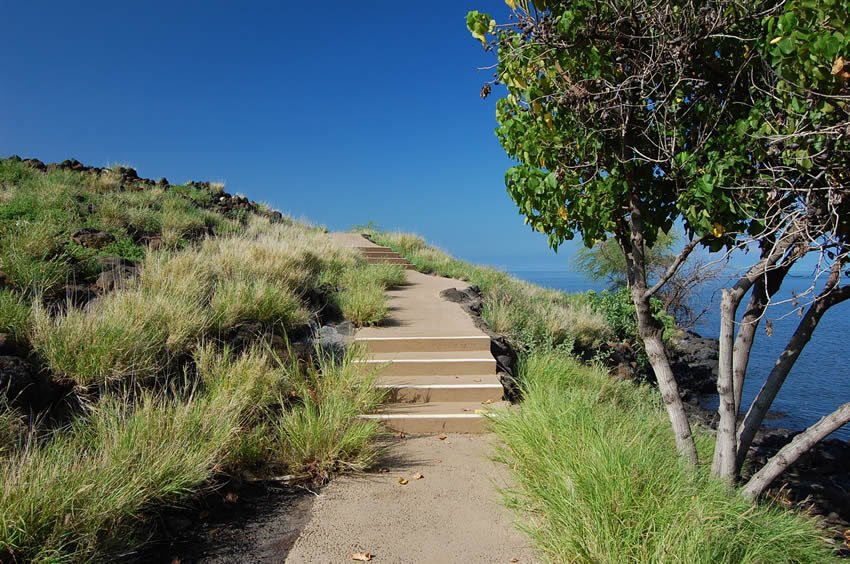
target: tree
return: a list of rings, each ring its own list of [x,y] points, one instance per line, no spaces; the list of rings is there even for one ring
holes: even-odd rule
[[[713,469],[715,474],[731,482],[739,475],[754,438],[778,392],[821,319],[830,308],[850,298],[850,289],[847,285],[850,221],[850,68],[846,59],[850,50],[850,15],[840,1],[824,1],[789,0],[765,17],[762,38],[755,46],[764,64],[754,69],[753,84],[766,95],[754,100],[748,117],[737,124],[751,159],[759,165],[751,184],[735,188],[765,193],[767,206],[757,221],[762,227],[749,242],[739,237],[740,246],[755,242],[760,250],[759,260],[729,288],[724,289],[721,305],[720,365],[719,369],[720,419]],[[817,264],[810,287],[791,301],[801,320],[743,418],[741,398],[754,336],[790,269],[806,255],[817,255]],[[846,404],[801,434],[743,486],[745,494],[756,497],[786,467],[816,442],[850,420]],[[737,310],[749,291],[749,298],[741,323],[735,323]]]
[[[485,14],[470,12],[466,24],[487,49],[497,49],[496,79],[483,87],[482,96],[491,93],[493,84],[504,84],[507,94],[497,102],[497,134],[506,152],[519,163],[506,172],[507,190],[532,228],[547,234],[552,248],[579,235],[588,247],[611,238],[621,250],[640,333],[669,415],[679,451],[696,464],[696,451],[657,323],[650,314],[649,300],[669,283],[697,245],[729,253],[758,249],[758,256],[744,275],[723,292],[719,375],[720,421],[713,473],[731,482],[738,474],[754,435],[785,377],[826,310],[850,297],[846,284],[850,225],[848,92],[850,40],[848,15],[840,0],[650,2],[617,0],[533,1],[508,0],[512,20],[501,25]],[[809,292],[793,304],[802,315],[800,324],[757,398],[741,420],[741,393],[755,333],[791,267],[811,252],[821,257]],[[783,450],[743,488],[754,498],[786,464],[826,432],[845,423],[850,411],[843,407],[803,433],[802,438]],[[652,284],[647,249],[680,219],[688,242]],[[739,305],[750,296],[741,322],[735,322]]]
[[[697,260],[692,256],[676,272],[658,292],[658,297],[664,308],[675,320],[678,327],[691,329],[708,310],[705,306],[697,303],[699,291],[705,283],[718,277],[720,269],[704,260]],[[576,254],[575,265],[592,279],[607,282],[612,289],[627,287],[627,272],[625,255],[615,240],[608,239],[599,242],[591,248],[580,248]],[[649,282],[654,283],[668,270],[678,254],[677,246],[682,238],[675,233],[659,233],[653,246],[646,249],[645,257]]]
[[[692,433],[662,339],[663,326],[652,316],[650,301],[676,273],[693,250],[702,243],[718,250],[734,241],[726,232],[747,229],[745,218],[761,202],[749,200],[750,194],[714,190],[725,176],[745,176],[750,163],[733,141],[735,121],[748,113],[747,69],[753,57],[743,48],[741,36],[759,24],[748,1],[723,0],[709,4],[613,0],[580,0],[565,2],[511,2],[513,22],[500,25],[484,13],[470,12],[466,22],[472,34],[498,53],[496,79],[508,92],[497,104],[498,136],[504,148],[519,164],[506,171],[507,190],[532,228],[547,234],[552,248],[578,235],[589,247],[612,236],[622,251],[640,335],[671,422],[678,450],[693,464],[699,463]],[[688,241],[654,283],[650,286],[647,255],[660,233],[669,232],[678,218],[683,222]],[[488,33],[496,36],[488,45]]]

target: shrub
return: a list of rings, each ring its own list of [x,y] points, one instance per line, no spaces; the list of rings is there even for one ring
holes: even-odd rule
[[[39,293],[49,293],[69,279],[71,269],[66,257],[61,253],[64,236],[61,228],[47,221],[42,220],[37,222],[20,221],[6,227],[0,234],[0,268],[15,287],[32,295]]]
[[[79,417],[67,431],[55,434],[45,442],[32,440],[24,449],[8,458],[0,469],[0,553],[17,561],[78,561],[132,544],[129,533],[140,512],[154,503],[168,503],[188,494],[209,479],[222,455],[238,431],[240,409],[239,400],[202,397],[183,402],[172,402],[145,392],[138,401],[130,402],[124,397],[104,397],[88,417]]]

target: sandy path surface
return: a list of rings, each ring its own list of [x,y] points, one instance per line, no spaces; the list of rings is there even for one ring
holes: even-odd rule
[[[494,438],[486,435],[448,435],[443,441],[436,436],[419,436],[393,440],[381,465],[389,471],[339,477],[322,490],[310,509],[310,519],[285,561],[291,563],[351,563],[353,553],[372,553],[374,563],[487,563],[534,562],[530,540],[515,528],[510,512],[500,504],[498,489],[509,484],[506,469],[490,460]],[[405,486],[399,483],[400,477],[409,480]],[[415,474],[421,474],[424,478],[414,479]]]

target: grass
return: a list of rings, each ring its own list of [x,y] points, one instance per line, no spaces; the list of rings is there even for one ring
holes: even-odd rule
[[[19,452],[8,459],[0,471],[3,481],[0,491],[0,554],[27,561],[77,561],[126,546],[142,512],[155,503],[171,503],[194,492],[210,478],[235,441],[264,373],[256,366],[263,361],[261,356],[253,355],[236,363],[251,365],[253,369],[229,372],[207,367],[205,387],[180,401],[146,391],[136,399],[117,396],[103,397],[89,414],[77,418],[69,428],[40,440],[33,439]]]
[[[385,290],[402,285],[406,282],[406,272],[400,265],[385,264],[366,264],[362,260],[339,271],[330,270],[322,281],[338,288],[334,299],[345,317],[358,326],[378,325],[388,317],[389,309]]]
[[[365,267],[352,251],[339,248],[320,229],[290,220],[273,224],[266,218],[243,211],[226,216],[206,208],[213,201],[214,191],[187,185],[124,190],[116,173],[89,175],[59,171],[41,174],[20,163],[0,161],[0,331],[31,346],[40,369],[53,378],[73,382],[84,406],[58,421],[0,406],[0,561],[70,562],[107,559],[144,541],[138,534],[150,512],[164,504],[182,503],[208,485],[215,473],[238,473],[249,465],[258,477],[288,472],[321,482],[337,471],[363,467],[373,459],[376,424],[355,417],[380,401],[369,380],[348,358],[301,362],[293,353],[278,359],[264,330],[235,355],[226,342],[228,330],[244,323],[262,323],[284,338],[315,314],[308,300],[328,280],[341,280],[354,268],[381,290],[404,279],[395,269]],[[119,256],[137,263],[138,275],[81,308],[47,295],[47,291],[98,275],[100,256]],[[72,242],[72,234],[83,227],[110,232],[113,242],[99,250]],[[144,240],[161,237],[160,249],[145,248]]]
[[[288,472],[308,474],[317,481],[342,468],[361,468],[374,457],[375,424],[354,417],[380,399],[368,380],[350,360],[336,363],[327,358],[320,367],[304,369],[276,363],[264,347],[256,347],[238,356],[207,342],[196,350],[197,381],[194,386],[163,392],[142,391],[134,396],[105,395],[89,413],[77,417],[69,428],[35,437],[7,457],[0,469],[0,558],[40,562],[80,561],[133,546],[142,539],[133,536],[146,511],[157,505],[173,503],[196,492],[219,470],[259,461],[285,466]],[[280,410],[281,400],[294,394],[302,401],[290,410]],[[0,419],[11,419],[7,410],[0,413]]]
[[[0,459],[8,454],[16,451],[25,435],[25,428],[24,419],[21,413],[17,410],[9,406],[6,400],[2,399],[0,402]]]
[[[518,513],[524,527],[548,562],[679,562],[686,563],[747,562],[826,562],[834,558],[812,519],[765,505],[755,506],[708,476],[706,468],[694,473],[675,453],[671,433],[656,393],[648,388],[613,380],[602,370],[586,367],[558,352],[534,353],[522,364],[524,397],[521,408],[494,419],[494,427],[503,444],[498,458],[510,468],[518,487],[505,493],[507,503]],[[700,448],[711,449],[710,437],[700,436]]]
[[[257,221],[250,226],[252,231],[238,236],[205,240],[200,246],[169,252],[149,252],[142,264],[139,277],[126,288],[109,294],[84,309],[70,308],[62,315],[52,316],[37,304],[34,308],[31,343],[54,373],[83,387],[104,385],[115,381],[154,376],[168,366],[171,359],[190,353],[197,342],[210,332],[217,333],[247,322],[260,322],[285,333],[306,323],[309,314],[300,295],[317,286],[325,268],[343,271],[353,259],[337,250],[326,238],[302,226],[274,225]],[[313,253],[327,250],[322,259]]]
[[[87,309],[70,308],[66,313],[52,317],[37,303],[33,310],[33,326],[31,340],[34,349],[44,358],[47,365],[55,374],[73,381],[80,386],[102,385],[117,380],[154,375],[165,367],[170,357],[183,353],[202,335],[209,323],[209,313],[200,302],[177,294],[152,293],[137,287],[111,293]]]
[[[249,321],[261,323],[270,326],[282,325],[286,327],[292,327],[306,323],[308,315],[299,297],[286,288],[263,279],[253,280],[236,279],[223,281],[218,284],[210,305],[212,312],[214,326],[221,332]]]
[[[20,339],[28,335],[30,328],[30,319],[31,307],[27,300],[20,294],[8,289],[0,289],[0,333],[5,333],[9,335],[14,339]]]
[[[336,301],[344,317],[359,326],[377,325],[388,317],[389,311],[384,286],[378,282],[366,279],[362,279],[354,285],[342,288],[336,295]]]
[[[382,393],[372,386],[374,375],[367,372],[362,365],[352,361],[359,355],[353,353],[340,360],[320,354],[320,366],[294,366],[288,378],[302,402],[281,414],[271,427],[279,460],[294,472],[310,474],[314,481],[324,482],[331,473],[341,467],[360,470],[366,468],[373,462],[378,452],[373,440],[378,432],[378,424],[371,420],[358,419],[357,415],[371,411],[383,400]]]

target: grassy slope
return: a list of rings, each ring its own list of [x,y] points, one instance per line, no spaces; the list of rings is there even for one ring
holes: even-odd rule
[[[484,317],[495,330],[508,334],[523,350],[519,379],[525,394],[520,408],[496,419],[493,426],[503,443],[498,457],[509,467],[516,480],[516,489],[504,492],[506,503],[514,509],[545,559],[554,562],[679,562],[683,563],[746,562],[826,562],[835,558],[822,533],[808,517],[766,505],[754,506],[707,475],[706,468],[693,473],[677,456],[666,417],[655,390],[628,382],[615,382],[600,368],[577,362],[564,344],[581,338],[593,342],[596,330],[609,335],[616,330],[580,297],[571,297],[531,286],[495,270],[467,264],[425,245],[421,238],[405,234],[372,232],[373,240],[396,250],[424,271],[465,279],[481,286],[485,298]],[[708,460],[713,441],[708,434],[699,434],[699,446]],[[561,331],[565,338],[556,338],[548,331]]]
[[[154,506],[182,501],[207,485],[213,474],[250,467],[258,474],[287,472],[322,481],[337,469],[367,465],[374,453],[375,424],[353,418],[380,400],[351,358],[305,365],[286,347],[286,335],[300,331],[319,305],[305,297],[325,292],[359,323],[376,323],[385,309],[383,288],[398,279],[399,272],[370,267],[351,252],[335,247],[320,230],[288,220],[273,223],[261,208],[222,209],[213,205],[221,188],[189,186],[156,187],[123,182],[111,170],[93,174],[61,170],[42,173],[18,162],[0,161],[0,331],[52,380],[71,385],[82,407],[58,425],[37,414],[28,419],[4,402],[0,407],[0,476],[0,561],[76,561],[98,558],[135,545],[133,532]],[[136,265],[138,274],[81,308],[65,302],[68,285],[90,284],[102,270],[103,257],[117,257]],[[83,228],[108,234],[108,244],[95,247],[74,240]],[[243,327],[251,327],[249,343],[233,341]],[[361,307],[352,313],[347,299]],[[365,295],[367,299],[351,300],[349,295]]]

